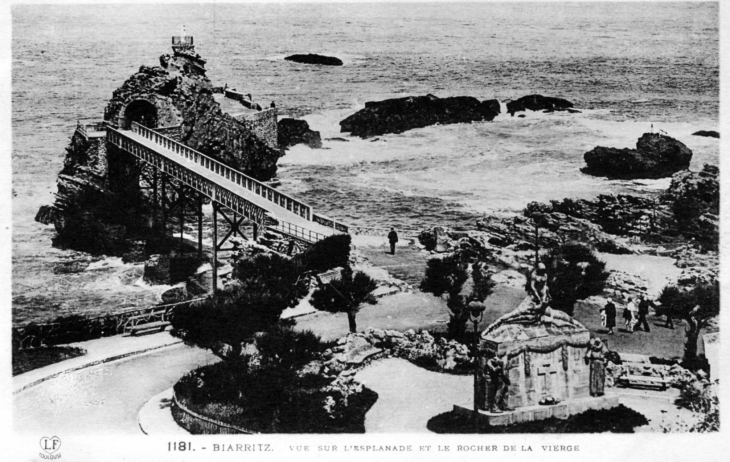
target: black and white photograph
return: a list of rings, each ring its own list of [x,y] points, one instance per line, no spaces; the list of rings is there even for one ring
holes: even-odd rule
[[[721,37],[728,35],[721,2],[554,1],[320,2],[18,2],[3,9],[2,135],[5,169],[3,246],[5,431],[9,461],[194,460],[304,461],[523,460],[723,460],[726,364],[721,354],[721,187],[722,110]]]

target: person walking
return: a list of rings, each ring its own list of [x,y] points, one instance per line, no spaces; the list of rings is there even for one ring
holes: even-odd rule
[[[627,323],[626,327],[629,332],[633,333],[638,320],[638,309],[632,297],[629,297],[626,309],[629,313],[629,318],[627,319]]]
[[[646,332],[650,332],[650,328],[647,319],[650,309],[651,303],[645,294],[641,294],[638,306],[638,320],[636,328],[638,329],[640,327]]]
[[[625,325],[625,329],[630,332],[632,331],[630,330],[629,329],[631,324],[632,318],[632,314],[627,304],[623,311],[623,317]]]
[[[398,235],[394,229],[395,228],[391,228],[390,232],[388,234],[388,239],[390,244],[391,254],[392,255],[396,254],[395,253],[395,248],[396,244],[398,241]]]
[[[614,335],[614,328],[616,325],[616,307],[611,298],[608,298],[605,306],[602,310],[602,314],[605,320],[605,326],[608,330],[608,335]]]

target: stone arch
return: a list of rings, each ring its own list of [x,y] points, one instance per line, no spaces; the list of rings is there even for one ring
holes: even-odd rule
[[[123,129],[130,129],[133,121],[149,128],[156,128],[158,125],[158,110],[155,104],[146,99],[134,99],[125,105],[119,113],[119,117],[118,126]]]

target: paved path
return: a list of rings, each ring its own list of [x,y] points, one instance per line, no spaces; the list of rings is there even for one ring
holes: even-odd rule
[[[173,386],[181,376],[190,370],[218,360],[208,351],[177,344],[125,359],[67,373],[27,389],[15,395],[13,405],[15,431],[37,434],[83,434],[98,433],[139,435],[138,414],[143,405],[152,397]]]
[[[174,344],[181,343],[181,340],[173,337],[167,332],[135,337],[126,337],[119,335],[81,342],[69,344],[69,346],[85,349],[87,354],[56,363],[13,377],[13,386],[14,394],[45,380],[67,372],[95,365],[104,362]]]
[[[365,433],[384,433],[429,432],[426,426],[429,419],[441,413],[451,411],[455,403],[460,403],[470,400],[472,395],[473,378],[469,376],[461,376],[437,373],[420,368],[403,359],[391,358],[378,361],[355,375],[355,379],[361,382],[380,396],[365,418]]]

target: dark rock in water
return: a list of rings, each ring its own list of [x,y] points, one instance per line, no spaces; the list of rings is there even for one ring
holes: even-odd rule
[[[338,137],[333,137],[331,138],[326,138],[327,141],[333,141],[344,142],[348,142],[350,141],[344,138]]]
[[[527,117],[523,114],[521,114],[517,116],[519,117],[517,118],[523,118]]]
[[[507,111],[510,115],[514,116],[515,113],[527,110],[538,111],[563,111],[573,107],[573,103],[564,99],[544,96],[540,95],[529,95],[507,103]]]
[[[613,178],[627,179],[668,177],[677,172],[688,168],[692,157],[692,151],[679,141],[665,135],[650,133],[645,133],[637,142],[637,149],[622,149],[598,147],[584,154],[584,158],[587,165],[583,170],[584,173]]]
[[[334,66],[342,66],[343,62],[339,59],[335,57],[326,56],[315,54],[295,54],[295,55],[286,56],[285,60],[301,63],[308,64],[316,64]]]
[[[53,272],[56,274],[70,274],[83,272],[89,265],[89,262],[83,262],[75,261],[73,262],[68,262],[59,264],[54,267]]]
[[[720,134],[716,131],[709,131],[701,130],[692,134],[692,135],[697,136],[720,138]]]
[[[366,102],[365,108],[348,117],[340,122],[341,132],[349,132],[356,136],[365,138],[390,133],[401,133],[408,130],[439,124],[469,123],[475,121],[492,121],[499,113],[499,104],[495,99],[481,102],[475,98],[466,96],[442,98],[430,95],[423,96],[407,97],[374,102]]]
[[[311,148],[315,149],[322,148],[322,143],[319,131],[312,131],[307,122],[303,120],[285,118],[278,121],[278,139],[279,147],[283,149],[299,144],[305,144]]]

